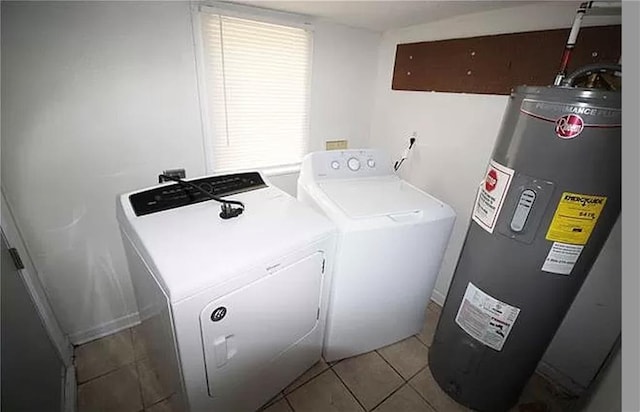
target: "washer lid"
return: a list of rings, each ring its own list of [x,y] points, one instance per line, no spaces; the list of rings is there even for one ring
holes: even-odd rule
[[[357,219],[406,214],[422,212],[423,216],[428,216],[432,214],[440,214],[444,205],[436,199],[395,176],[386,176],[381,178],[375,178],[340,180],[324,182],[317,184],[331,200],[350,218]]]

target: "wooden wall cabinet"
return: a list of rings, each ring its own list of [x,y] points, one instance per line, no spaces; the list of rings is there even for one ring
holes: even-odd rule
[[[510,93],[513,88],[520,85],[549,85],[553,83],[570,29],[559,29],[436,41],[401,44],[397,45],[392,86],[392,90],[431,91],[505,95]],[[577,43],[573,52],[569,68],[570,72],[586,64],[599,62],[618,63],[621,53],[621,25],[608,26],[585,27],[580,30]]]

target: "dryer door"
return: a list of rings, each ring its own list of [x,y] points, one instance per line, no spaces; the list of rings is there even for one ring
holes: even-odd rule
[[[285,267],[271,269],[271,273],[250,284],[212,302],[206,306],[200,316],[205,356],[209,396],[214,398],[236,396],[249,386],[253,377],[261,375],[278,357],[314,330],[318,322],[320,301],[324,267],[324,253],[317,252]]]

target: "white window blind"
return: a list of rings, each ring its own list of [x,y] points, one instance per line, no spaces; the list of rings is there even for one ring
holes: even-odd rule
[[[206,95],[208,109],[210,156],[210,169],[216,172],[287,165],[299,162],[305,152],[308,133],[310,52],[311,36],[305,29],[221,15],[204,10],[201,14],[205,73]]]

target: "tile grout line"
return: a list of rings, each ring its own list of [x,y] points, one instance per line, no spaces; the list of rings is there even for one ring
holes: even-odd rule
[[[356,401],[358,404],[363,410],[364,411],[368,411],[368,410],[361,402],[348,386],[343,380],[337,372],[333,371],[333,369],[331,369],[331,370],[338,379],[351,395]]]
[[[281,391],[284,399],[287,399],[287,403],[289,403],[287,397],[291,395],[298,390],[304,386],[308,384],[313,380],[317,378],[321,375],[328,372],[333,370],[331,368],[327,368],[327,369],[318,374],[311,379],[302,384],[287,394],[286,393],[285,395],[283,391]],[[338,374],[334,372],[335,376],[336,375]]]
[[[294,410],[293,406],[287,398],[288,397],[284,396],[283,397],[284,400],[291,410],[291,411],[295,412],[295,408]]]
[[[405,381],[404,383],[394,390],[387,396],[372,408],[371,411],[373,411],[377,408],[397,392],[403,388],[407,385],[408,385],[408,382]]]
[[[390,366],[393,371],[406,383],[408,382],[402,375],[399,371],[396,370],[393,366],[382,354],[377,351],[379,350],[375,350],[376,354],[378,354],[388,366]]]
[[[394,394],[398,391],[405,386],[409,384],[409,380],[405,379],[403,375],[393,367],[393,366],[376,348],[375,352],[382,358],[384,362],[388,364],[395,373],[403,380],[403,384],[394,390],[386,397],[382,400],[373,408],[370,410],[376,410],[374,409],[378,407]],[[416,335],[412,335],[412,337],[414,336]],[[419,373],[419,371],[415,373]],[[414,376],[416,375],[412,375],[412,377]]]
[[[315,375],[304,381],[294,389],[287,393],[285,393],[285,390],[294,382],[292,382],[280,392],[283,396],[285,396],[294,392],[302,386],[314,379],[321,374],[327,370],[331,369],[331,367],[325,360],[324,362],[327,366],[328,367]],[[307,371],[303,372],[304,375],[308,370],[312,369],[310,367]]]
[[[133,333],[132,328],[128,328],[129,334],[128,332],[131,345],[135,367],[136,381],[137,379],[139,396],[142,408],[142,412],[146,410],[144,399],[142,392],[142,383],[140,377],[138,361],[136,358],[135,347],[134,348]]]
[[[107,372],[102,373],[85,381],[79,382],[78,380],[77,385],[78,387],[85,384],[106,376],[121,369],[130,365],[136,362],[135,358],[134,360],[128,362],[118,366],[113,369],[112,369]],[[77,365],[73,365],[76,367],[76,375],[77,373]]]
[[[372,408],[370,409],[373,410],[376,408],[387,399],[400,389],[406,384],[408,384],[408,381],[404,379],[404,378],[380,353],[379,354],[377,349],[370,352],[374,352],[381,357],[386,364],[390,366],[393,371],[403,380],[403,384],[399,386],[399,387],[395,389],[387,396]],[[334,372],[338,377],[343,384],[349,391],[363,408],[364,408],[365,412],[369,410],[363,406],[360,402],[356,396],[351,391],[347,384],[343,382],[338,373],[334,371]],[[333,369],[333,366],[337,365],[339,362],[329,368],[329,369]],[[359,354],[355,356],[360,356]]]
[[[428,362],[424,367],[421,368],[407,379],[406,382],[408,383],[420,373],[424,370],[429,367],[429,366]]]
[[[138,392],[141,409],[136,412],[144,412],[145,410],[144,402],[142,397],[141,388],[140,376],[138,368],[137,361],[133,344],[133,337],[130,328],[126,329],[131,350],[132,360],[126,362],[104,373],[100,374],[80,383],[79,381],[76,385],[78,389],[82,386],[90,383],[99,379],[118,372],[128,368],[132,367],[135,375],[138,386]],[[76,367],[76,374],[77,372],[77,366],[74,362],[74,366]],[[74,358],[76,358],[75,353],[75,347],[74,350]]]
[[[416,335],[413,335],[420,343],[428,349],[430,349],[430,345],[427,344],[420,339],[419,334],[414,334]]]
[[[144,411],[147,409],[144,398],[143,393],[141,378],[141,374],[140,374],[138,361],[135,361],[135,369],[138,385],[138,389],[141,403]],[[135,358],[135,352],[134,354],[134,360]],[[133,346],[133,341],[132,344]]]
[[[374,350],[397,374],[407,383],[414,377],[424,369],[424,367],[417,372],[407,379],[404,378],[400,372],[396,370],[392,364],[385,358],[383,354],[379,352],[380,348]],[[419,338],[420,333],[416,333],[406,338],[394,343],[395,344],[400,342],[403,340],[409,339],[413,337],[423,346],[428,350],[430,349],[430,345],[428,345]],[[427,306],[427,312],[435,312]],[[425,315],[425,324],[426,322],[426,313]],[[427,364],[425,367],[429,365]],[[439,320],[439,314],[438,317]]]
[[[278,394],[282,395],[282,399],[286,399],[288,395],[292,394],[302,387],[309,383],[313,380],[318,377],[322,374],[332,369],[332,366],[322,358],[322,359],[328,367],[324,370],[315,375],[302,383],[294,389],[287,393],[284,392],[286,388],[278,392]],[[260,411],[266,409],[279,401],[279,400],[271,402],[273,398],[258,410]],[[293,411],[293,407],[287,398],[287,402]],[[336,364],[338,363],[340,362],[336,362]],[[276,395],[274,398],[278,396]]]
[[[78,378],[78,366],[75,361],[77,360],[76,349],[84,345],[74,346],[73,356],[74,360],[74,364],[76,375],[76,386],[80,388],[80,386],[107,375],[118,370],[130,365],[131,364],[136,362],[135,349],[133,343],[133,335],[130,328],[115,333],[117,334],[125,331],[129,331],[129,338],[131,345],[133,355],[132,360],[122,364],[106,372],[100,374],[89,379],[85,381],[80,382]],[[99,339],[101,339],[114,335],[108,335]]]
[[[158,404],[163,402],[169,399],[172,395],[170,395],[166,397],[158,401],[157,401],[150,405],[149,406],[148,408],[146,407],[143,409],[145,410],[152,407],[158,405]],[[143,407],[144,405],[144,400],[143,402]]]
[[[442,412],[437,408],[424,396],[415,388],[408,382],[408,383],[415,392],[436,412]],[[416,376],[427,368],[429,367],[428,363],[427,365],[419,370],[412,378]]]
[[[265,410],[277,403],[281,400],[285,398],[285,393],[284,395],[283,390],[281,390],[264,404],[262,406],[258,408],[256,412],[260,412]],[[280,396],[280,398],[277,397]]]

